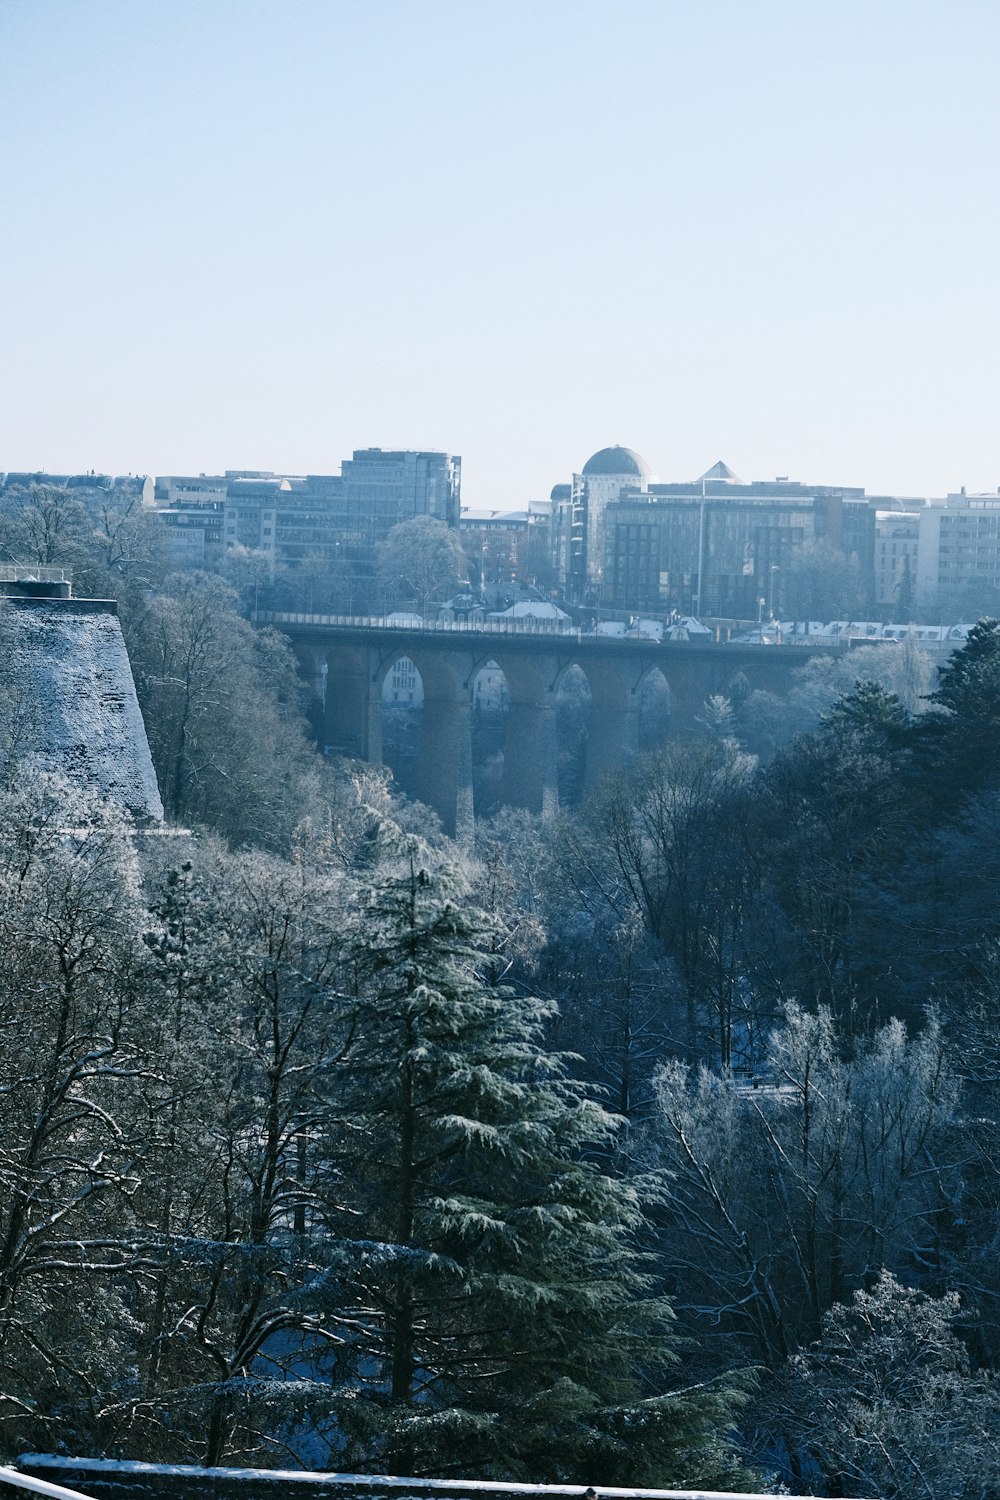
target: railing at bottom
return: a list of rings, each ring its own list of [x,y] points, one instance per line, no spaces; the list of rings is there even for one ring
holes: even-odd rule
[[[82,1493],[28,1474],[24,1474],[15,1469],[0,1465],[0,1482],[45,1497],[49,1500],[93,1500],[93,1498]]]
[[[302,1471],[220,1468],[108,1460],[63,1458],[55,1455],[29,1454],[18,1459],[18,1470],[0,1469],[0,1483],[10,1483],[53,1500],[280,1500],[276,1486],[295,1486],[299,1500],[501,1500],[505,1496],[512,1500],[572,1500],[779,1500],[775,1497],[755,1493],[597,1486],[552,1485],[360,1475]],[[40,1471],[56,1473],[60,1478],[79,1479],[86,1487],[87,1494],[42,1479]],[[785,1495],[780,1500],[808,1500]]]

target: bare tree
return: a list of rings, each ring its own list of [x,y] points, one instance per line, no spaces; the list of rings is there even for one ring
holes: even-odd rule
[[[703,1338],[714,1330],[736,1336],[751,1356],[774,1366],[818,1334],[825,1311],[882,1264],[902,1273],[941,1274],[940,1216],[959,1191],[964,1154],[953,1133],[959,1094],[936,1023],[911,1040],[899,1022],[890,1023],[845,1061],[830,1014],[811,1015],[792,1006],[771,1047],[765,1071],[755,1087],[669,1062],[656,1077],[658,1118],[652,1134],[656,1161],[669,1172],[663,1212],[665,1260],[683,1292],[686,1317]]]
[[[880,1495],[889,1500],[936,1500],[944,1494],[960,1500],[992,1500],[1000,1488],[1000,1462],[997,1438],[1000,1397],[995,1376],[973,1372],[960,1331],[970,1321],[954,1292],[936,1298],[900,1284],[890,1273],[882,1272],[870,1290],[858,1290],[849,1302],[835,1305],[825,1317],[820,1339],[792,1361],[771,1405],[789,1448],[794,1480],[818,1471],[839,1495]]]
[[[394,526],[378,550],[378,574],[388,603],[413,602],[422,613],[433,600],[443,601],[465,575],[466,559],[456,532],[431,516],[418,516]]]
[[[7,796],[0,814],[5,832],[0,855],[0,1270],[0,1422],[23,1441],[53,1437],[66,1404],[85,1402],[121,1352],[116,1324],[124,1315],[124,1276],[133,1272],[145,1253],[132,1231],[130,1203],[151,1149],[145,1096],[151,1075],[147,1015],[135,980],[140,906],[136,864],[124,825],[100,807],[75,800],[68,786],[48,780]]]

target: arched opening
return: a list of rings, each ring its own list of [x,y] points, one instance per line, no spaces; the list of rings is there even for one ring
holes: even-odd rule
[[[492,816],[503,804],[504,773],[507,729],[510,704],[510,692],[506,675],[497,662],[491,659],[481,665],[471,678],[473,790],[475,814],[477,818]]]
[[[381,681],[380,702],[382,762],[391,770],[395,784],[406,796],[417,797],[417,779],[424,708],[424,686],[422,676],[414,661],[408,656],[401,654],[386,667]]]
[[[555,694],[558,798],[560,807],[578,806],[584,795],[587,743],[592,711],[593,695],[587,675],[579,665],[568,666],[559,679]]]
[[[669,736],[672,708],[670,685],[659,667],[652,667],[644,676],[640,685],[639,704],[638,746],[641,753],[654,748]]]

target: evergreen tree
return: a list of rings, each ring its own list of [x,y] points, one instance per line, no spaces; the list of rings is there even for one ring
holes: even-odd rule
[[[955,810],[964,797],[997,785],[997,748],[1000,743],[1000,620],[983,619],[973,626],[963,647],[954,653],[940,671],[938,688],[930,697],[936,710],[921,720],[922,732],[918,742],[918,763],[923,773],[927,794],[935,809]]]
[[[889,691],[880,683],[870,680],[859,680],[854,689],[840,698],[820,720],[821,725],[834,733],[855,732],[884,741],[887,749],[895,749],[904,743],[910,724],[910,718],[897,695]]]
[[[462,881],[448,868],[429,869],[427,848],[410,838],[391,874],[369,893],[356,915],[351,1013],[356,1043],[334,1080],[343,1106],[343,1128],[328,1143],[330,1216],[344,1238],[341,1265],[326,1287],[334,1306],[354,1301],[353,1365],[337,1419],[350,1462],[375,1469],[582,1482],[693,1483],[730,1476],[723,1435],[735,1398],[732,1386],[685,1395],[656,1395],[664,1370],[677,1359],[669,1305],[652,1288],[634,1244],[643,1220],[636,1190],[606,1175],[587,1153],[610,1142],[620,1124],[567,1076],[567,1059],[544,1050],[541,1032],[554,1007],[489,984],[481,975],[490,958],[488,921],[465,904]]]

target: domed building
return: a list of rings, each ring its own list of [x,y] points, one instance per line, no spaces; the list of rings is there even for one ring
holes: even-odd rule
[[[632,449],[617,445],[599,450],[589,458],[583,467],[582,473],[588,480],[592,478],[628,478],[630,487],[645,488],[650,478],[650,470],[644,459]]]
[[[631,449],[618,444],[597,451],[584,464],[581,475],[585,487],[586,523],[586,574],[589,585],[599,587],[603,576],[605,547],[604,514],[608,504],[621,498],[624,492],[646,492],[651,476],[649,467],[643,458]]]

